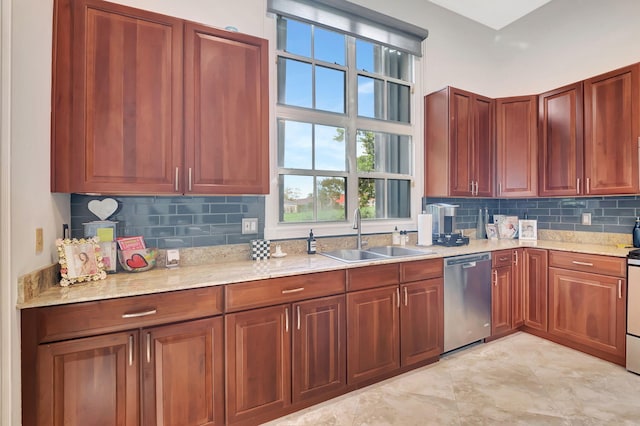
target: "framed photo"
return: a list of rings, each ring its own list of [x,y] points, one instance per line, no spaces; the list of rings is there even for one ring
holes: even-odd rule
[[[518,224],[519,224],[517,216],[501,216],[496,224],[498,230],[498,234],[500,239],[512,239],[517,238],[518,234]]]
[[[85,239],[60,239],[56,240],[57,250],[58,250],[61,278],[60,284],[64,287],[77,282],[94,281],[106,278],[106,274],[99,244],[98,239],[96,237]]]
[[[498,238],[498,233],[497,228],[495,224],[487,224],[485,225],[486,229],[487,237],[490,240],[497,240]]]
[[[519,230],[520,240],[529,241],[537,241],[537,220],[519,220]]]
[[[101,254],[105,272],[110,273],[115,273],[117,266],[118,262],[117,255],[117,245],[116,241],[99,241],[100,250],[100,254]]]

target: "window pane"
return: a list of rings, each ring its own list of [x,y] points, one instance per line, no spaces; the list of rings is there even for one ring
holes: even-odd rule
[[[356,40],[356,68],[359,70],[374,73],[381,74],[382,68],[382,58],[380,46],[372,43],[361,40]]]
[[[362,218],[370,219],[377,218],[384,218],[384,179],[360,178],[358,182],[358,204],[361,211]]]
[[[278,60],[278,102],[288,105],[312,108],[312,68],[311,64],[280,57]]]
[[[281,120],[278,127],[279,147],[279,163],[280,167],[301,169],[312,169],[312,140],[313,136],[312,131],[312,124],[308,123]]]
[[[345,212],[346,182],[346,178],[340,177],[317,177],[318,209],[318,221],[332,221],[345,220],[346,216]]]
[[[312,221],[314,213],[313,190],[313,176],[304,176],[282,175],[280,177],[280,218],[280,222],[301,222]]]
[[[331,126],[315,125],[315,170],[325,170],[346,171],[346,143],[344,137],[345,129]]]
[[[316,88],[315,86],[316,100],[316,109],[339,113],[345,113],[345,74],[343,71],[332,69],[325,67],[317,66],[315,70]]]
[[[341,65],[345,65],[345,37],[341,34],[321,28],[315,27],[314,34],[314,55],[315,59]]]
[[[404,135],[387,134],[386,148],[385,171],[389,173],[406,174],[411,174],[411,137]]]
[[[376,132],[359,130],[357,132],[357,172],[370,172],[379,170],[376,166]]]
[[[410,122],[410,90],[409,86],[388,82],[388,119],[408,123]]]
[[[411,58],[410,54],[385,47],[385,75],[390,77],[399,79],[410,82],[413,80],[412,75]]]
[[[363,76],[358,76],[358,114],[359,116],[384,119],[384,107],[383,103],[384,87],[384,81]]]
[[[390,179],[387,183],[387,218],[405,218],[410,217],[410,180],[396,180]]]
[[[311,58],[311,25],[281,17],[278,20],[278,49],[291,53]]]

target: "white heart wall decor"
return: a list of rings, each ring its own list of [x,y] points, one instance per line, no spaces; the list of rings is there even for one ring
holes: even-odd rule
[[[105,220],[109,217],[116,211],[118,207],[118,202],[114,199],[110,198],[106,198],[102,200],[91,200],[88,204],[88,209],[94,214],[101,220]]]

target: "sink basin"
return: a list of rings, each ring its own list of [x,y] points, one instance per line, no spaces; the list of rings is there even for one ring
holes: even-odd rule
[[[379,259],[383,259],[387,257],[383,255],[368,251],[355,249],[341,249],[325,252],[321,252],[320,254],[342,261],[347,262],[354,262],[372,260]]]
[[[434,253],[430,250],[416,250],[404,247],[392,246],[381,246],[379,247],[374,247],[367,249],[367,251],[389,257],[400,257],[411,256],[424,255]]]

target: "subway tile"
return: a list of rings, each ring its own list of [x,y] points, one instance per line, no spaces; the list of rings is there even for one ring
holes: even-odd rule
[[[242,212],[241,205],[239,204],[212,204],[210,208],[210,212],[213,213],[217,214],[224,213],[240,213]]]
[[[118,222],[126,226],[155,226],[160,224],[160,216],[132,215],[130,216],[119,216],[115,218]]]
[[[249,244],[251,240],[258,239],[263,239],[263,234],[259,234],[257,235],[255,234],[251,236],[247,235],[231,234],[232,235],[227,235],[227,243],[230,244],[240,244],[245,243]]]
[[[173,227],[163,226],[165,227],[148,227],[144,228],[143,236],[157,237],[157,238],[175,236],[175,228]]]
[[[135,209],[135,215],[171,215],[176,214],[177,209],[175,205],[168,204],[164,205],[154,204],[136,204]]]
[[[593,224],[593,222],[592,221],[592,225],[586,225],[576,224],[575,227],[575,231],[584,232],[603,232],[604,225]]]
[[[169,249],[180,248],[193,247],[193,240],[189,237],[182,237],[180,238],[158,238],[157,247],[163,249]]]
[[[226,217],[226,223],[232,224],[230,223],[236,223],[241,224],[243,217],[243,215],[241,214],[227,214]]]
[[[629,233],[630,234],[632,230],[633,229],[628,226],[620,225],[603,225],[603,232],[610,233],[618,233],[625,234]]]
[[[554,230],[562,230],[573,231],[575,230],[575,226],[574,224],[562,223],[551,223],[549,227],[549,229]]]
[[[168,215],[166,216],[160,216],[160,225],[189,225],[194,223],[193,215]]]
[[[176,214],[180,215],[181,214],[206,214],[210,212],[209,204],[181,204],[176,206]]]
[[[227,244],[226,237],[223,235],[211,235],[209,236],[196,236],[192,238],[194,247],[208,246],[223,245]]]
[[[193,215],[193,224],[215,224],[226,223],[226,215],[222,214],[207,214],[203,215]]]
[[[185,226],[175,226],[175,236],[192,236],[211,235],[211,225],[187,225]]]
[[[625,216],[633,217],[636,213],[635,209],[631,208],[605,208],[604,211],[604,215],[607,216],[616,216],[620,217]]]

